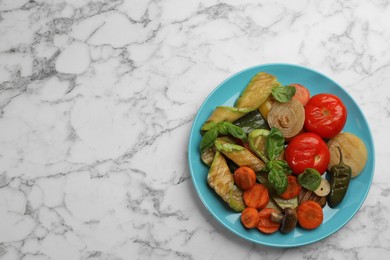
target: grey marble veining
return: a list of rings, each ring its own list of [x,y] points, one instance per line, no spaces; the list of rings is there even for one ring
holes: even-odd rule
[[[0,5],[0,259],[293,259],[387,259],[390,252],[390,176],[386,162],[389,157],[390,99],[390,11],[389,0],[362,1],[225,1],[135,0],[130,1],[26,0],[1,0]],[[372,188],[361,209],[351,221],[337,233],[317,243],[293,249],[276,249],[253,244],[234,235],[219,224],[208,212],[198,198],[192,184],[187,163],[187,146],[190,128],[198,108],[209,93],[224,79],[245,68],[259,64],[277,62],[296,63],[321,71],[342,85],[360,106],[371,127],[376,147],[376,168]]]

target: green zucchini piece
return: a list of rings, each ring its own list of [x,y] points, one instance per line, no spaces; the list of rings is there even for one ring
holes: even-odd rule
[[[269,130],[263,129],[256,129],[249,133],[248,137],[249,143],[249,145],[252,151],[261,159],[266,163],[269,161],[267,154],[266,146],[267,138],[270,132]]]
[[[212,163],[215,156],[215,148],[214,146],[211,148],[205,149],[202,151],[201,152],[201,159],[206,165],[211,166]]]
[[[266,164],[262,161],[250,151],[244,147],[242,146],[230,143],[223,139],[219,138],[215,141],[215,145],[217,149],[217,150],[224,154],[224,155],[235,163],[240,166],[247,166],[251,168],[256,172],[263,170]]]
[[[225,121],[232,122],[244,116],[248,113],[254,110],[252,109],[242,108],[223,106],[217,106],[216,108],[203,126],[201,130],[208,130],[214,126],[215,125],[210,122],[212,122],[216,123]]]
[[[288,208],[295,209],[298,205],[298,196],[295,197],[291,199],[288,199],[288,200],[280,198],[278,195],[274,194],[269,194],[272,196],[270,196],[276,203],[279,207],[283,209]]]
[[[256,129],[265,129],[269,130],[270,129],[268,124],[261,114],[258,109],[257,109],[253,111],[233,122],[234,125],[241,127],[246,134],[248,134],[252,131]]]
[[[210,168],[207,178],[208,185],[231,207],[234,211],[241,212],[245,207],[243,199],[243,193],[240,189],[235,186],[233,176],[231,173],[224,157],[219,151],[216,151],[215,156]]]
[[[235,106],[239,108],[250,108],[257,109],[261,104],[265,102],[269,95],[270,95],[274,86],[280,85],[276,77],[270,74],[264,72],[260,72],[253,77],[237,101]]]

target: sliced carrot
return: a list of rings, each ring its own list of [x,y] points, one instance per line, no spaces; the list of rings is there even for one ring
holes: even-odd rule
[[[290,84],[288,85],[293,86],[296,88],[296,92],[292,99],[294,99],[298,101],[304,106],[306,105],[310,98],[310,93],[308,89],[302,85],[300,84]]]
[[[291,199],[299,195],[302,189],[302,186],[297,182],[297,178],[295,176],[289,175],[288,178],[288,183],[287,188],[285,192],[279,195],[282,198],[288,200],[286,199]]]
[[[243,225],[247,228],[254,228],[258,226],[260,219],[260,217],[257,209],[249,207],[248,207],[244,209],[241,215],[241,221]]]
[[[268,189],[262,184],[258,183],[249,189],[244,191],[243,196],[244,201],[245,203],[248,207],[252,207],[257,209],[261,209],[265,207],[268,204],[269,200],[269,196]]]
[[[306,200],[308,201],[303,202],[298,206],[297,210],[298,222],[300,226],[306,229],[314,229],[321,225],[321,224],[323,220],[323,211],[321,206],[316,202],[312,200]]]
[[[277,212],[275,209],[271,208],[265,208],[261,210],[260,210],[258,214],[260,219],[258,224],[257,229],[263,233],[268,234],[274,233],[275,232],[279,229],[280,225],[280,223],[275,222],[271,221],[271,213],[273,212]]]
[[[245,190],[252,188],[256,183],[256,175],[254,171],[249,167],[245,166],[240,166],[242,167],[237,168],[234,173],[234,179],[235,183],[240,189]]]

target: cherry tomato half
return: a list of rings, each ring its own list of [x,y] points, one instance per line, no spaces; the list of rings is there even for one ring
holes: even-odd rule
[[[332,94],[317,94],[311,98],[305,107],[305,120],[304,127],[309,131],[317,134],[323,138],[331,138],[335,136],[341,132],[346,122],[347,116],[347,111],[345,106],[341,100],[336,96]]]
[[[313,168],[317,170],[321,175],[325,172],[330,161],[330,153],[326,143],[325,143],[321,137],[313,133],[308,132],[299,135],[293,138],[287,146],[285,153],[285,157],[288,164],[291,169],[295,175],[301,174],[307,168]]]

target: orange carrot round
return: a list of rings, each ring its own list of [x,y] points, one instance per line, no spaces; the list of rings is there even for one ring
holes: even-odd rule
[[[252,207],[257,209],[261,209],[265,207],[268,204],[269,200],[269,196],[268,189],[263,184],[257,183],[251,188],[247,190],[245,190],[243,194],[243,198],[245,203],[248,207]]]
[[[258,226],[260,218],[258,213],[257,209],[249,207],[248,207],[244,209],[241,215],[241,221],[243,225],[247,228],[254,228]]]
[[[297,210],[298,222],[300,226],[306,229],[314,229],[321,225],[321,224],[323,220],[323,211],[321,206],[316,202],[312,200],[306,200],[308,201],[303,202],[298,206]]]
[[[296,177],[291,175],[289,175],[288,178],[288,185],[286,191],[279,195],[282,198],[288,200],[286,199],[291,199],[299,195],[302,189],[301,185],[299,185],[299,184]]]
[[[256,184],[256,175],[254,171],[249,167],[245,166],[240,166],[242,167],[237,168],[234,173],[234,179],[235,183],[240,189],[245,190],[246,190],[252,187]]]
[[[275,209],[271,208],[265,208],[261,210],[260,210],[258,214],[260,219],[259,222],[258,226],[257,224],[257,229],[263,233],[268,234],[270,234],[276,232],[280,227],[280,223],[275,222],[271,221],[271,213],[273,212],[277,212]]]

